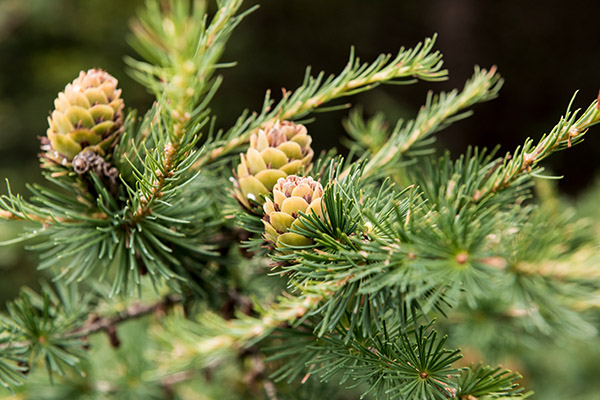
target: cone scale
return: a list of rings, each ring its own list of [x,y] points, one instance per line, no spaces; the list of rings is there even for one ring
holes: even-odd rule
[[[241,159],[236,171],[234,183],[235,187],[234,194],[238,201],[248,210],[257,211],[254,203],[263,204],[262,197],[270,193],[278,180],[308,169],[314,153],[310,145],[312,141],[305,126],[288,121],[277,122],[262,129],[257,134],[253,134],[250,139],[250,147],[246,153],[239,155]]]
[[[263,207],[265,214],[263,221],[265,228],[264,239],[274,247],[279,248],[286,246],[304,246],[312,244],[312,240],[304,236],[290,231],[291,229],[301,227],[300,212],[307,214],[314,212],[317,216],[322,217],[321,198],[323,194],[323,186],[311,177],[304,178],[293,175],[279,179],[272,189],[273,199],[267,198]]]
[[[86,72],[81,71],[79,76],[71,83],[66,85],[64,91],[60,92],[54,102],[55,108],[48,120],[47,140],[43,149],[47,150],[47,158],[62,164],[72,161],[75,156],[87,148],[102,153],[112,146],[122,127],[124,102],[120,97],[122,91],[116,87],[119,81],[105,71],[98,69],[91,69]]]

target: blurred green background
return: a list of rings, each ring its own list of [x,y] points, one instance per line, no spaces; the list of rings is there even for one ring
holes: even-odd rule
[[[242,23],[225,53],[224,61],[238,61],[238,67],[224,70],[224,83],[213,105],[220,126],[228,127],[244,108],[259,110],[266,89],[271,89],[277,98],[282,88],[293,89],[301,83],[306,65],[311,65],[314,71],[338,72],[344,67],[352,44],[363,61],[373,60],[379,53],[396,52],[400,46],[411,46],[437,31],[439,38],[436,46],[442,53],[451,78],[444,83],[422,83],[412,86],[386,86],[350,99],[353,104],[361,104],[368,116],[382,109],[392,122],[401,117],[410,118],[424,101],[427,90],[449,90],[463,85],[476,64],[485,67],[497,65],[506,82],[499,99],[476,107],[474,116],[457,124],[438,136],[438,148],[449,148],[456,157],[468,144],[491,147],[501,143],[503,152],[512,150],[528,136],[537,137],[552,128],[565,109],[574,91],[581,90],[575,105],[584,108],[597,96],[600,85],[600,57],[598,25],[599,3],[584,0],[560,1],[527,1],[433,0],[411,1],[382,0],[264,0],[259,9]],[[153,99],[126,74],[122,57],[133,53],[127,44],[128,22],[143,0],[0,0],[0,177],[10,179],[13,191],[26,194],[25,183],[40,181],[37,157],[39,143],[37,137],[45,134],[47,117],[57,93],[82,70],[100,66],[118,78],[127,106],[145,111]],[[547,165],[556,174],[565,176],[558,186],[565,196],[576,197],[593,185],[600,157],[600,133],[596,128],[581,146],[556,154]],[[35,257],[18,245],[0,249],[0,304],[14,296],[23,284],[36,285]],[[345,134],[340,123],[348,111],[318,114],[318,120],[309,126],[317,150],[339,146],[339,139]],[[0,240],[12,237],[19,227],[3,223],[0,227]],[[600,359],[587,353],[592,360],[576,364],[587,369]],[[544,356],[559,361],[567,355],[550,353]]]

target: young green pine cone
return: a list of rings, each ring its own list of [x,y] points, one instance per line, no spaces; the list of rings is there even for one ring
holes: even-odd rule
[[[49,150],[59,154],[54,157],[48,157],[63,162],[70,161],[86,147],[95,146],[95,149],[105,150],[111,146],[120,132],[123,122],[124,100],[120,98],[121,90],[117,88],[117,79],[101,69],[91,69],[86,72],[81,71],[79,77],[65,87],[64,91],[58,94],[58,98],[54,100],[55,109],[48,119],[49,125],[47,132],[50,146]]]
[[[292,175],[285,178],[279,178],[273,189],[273,200],[267,198],[263,207],[266,215],[263,220],[265,227],[264,239],[279,249],[282,245],[297,246],[303,246],[312,244],[311,239],[296,233],[289,232],[289,229],[300,225],[299,212],[309,214],[313,211],[322,218],[321,199],[323,192],[323,186],[311,177],[304,178]]]
[[[253,134],[250,139],[250,146],[246,154],[241,154],[241,162],[237,169],[235,195],[239,202],[248,209],[252,209],[249,199],[262,203],[260,196],[270,193],[277,180],[299,172],[303,167],[307,169],[313,157],[313,151],[310,146],[312,139],[308,134],[305,126],[286,121],[279,122],[260,130],[257,134]]]

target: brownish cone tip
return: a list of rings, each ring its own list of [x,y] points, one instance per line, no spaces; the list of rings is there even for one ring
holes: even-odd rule
[[[42,150],[46,151],[47,159],[65,164],[71,161],[78,154],[85,149],[91,149],[98,153],[102,153],[111,147],[120,133],[123,125],[123,113],[124,103],[121,97],[121,90],[117,88],[118,80],[101,69],[91,69],[86,72],[81,71],[78,77],[71,83],[66,85],[64,91],[60,92],[54,102],[55,108],[48,119],[49,125],[47,132],[48,143],[42,143]]]
[[[322,218],[322,211],[321,200],[324,191],[322,185],[311,177],[304,178],[293,175],[286,178],[280,178],[272,189],[273,199],[267,198],[263,207],[265,214],[263,221],[265,228],[264,239],[273,246],[279,248],[285,246],[304,246],[312,244],[312,240],[289,230],[293,228],[302,228],[303,226],[299,219],[301,212],[307,214],[315,213],[318,217]]]
[[[268,126],[251,135],[249,148],[245,154],[240,154],[241,159],[236,171],[234,183],[234,193],[239,202],[246,208],[254,211],[250,200],[263,204],[262,197],[268,194],[279,179],[308,170],[314,153],[310,146],[312,139],[308,134],[305,126],[288,121],[282,121]]]

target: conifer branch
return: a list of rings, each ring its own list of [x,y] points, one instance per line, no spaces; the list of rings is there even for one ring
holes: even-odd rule
[[[454,122],[470,116],[471,112],[465,110],[475,104],[488,101],[496,97],[502,85],[503,81],[496,72],[496,66],[489,70],[476,68],[473,77],[466,82],[462,91],[455,90],[448,93],[441,93],[434,96],[432,92],[428,94],[426,103],[421,108],[415,119],[404,124],[402,120],[398,121],[395,128],[384,145],[373,154],[369,154],[364,170],[363,177],[376,173],[383,176],[388,171],[393,169],[404,161],[404,156],[436,132],[443,129]],[[359,131],[354,135],[360,135]]]
[[[584,135],[590,127],[600,122],[600,100],[594,100],[582,115],[577,119],[579,109],[572,112],[571,108],[577,93],[574,94],[565,114],[549,134],[544,134],[535,146],[532,139],[527,139],[523,146],[516,149],[513,154],[507,154],[501,167],[495,170],[489,177],[484,187],[475,193],[472,200],[479,202],[492,195],[508,187],[524,175],[532,173],[533,169],[544,159],[556,151],[568,148],[582,141]]]
[[[89,201],[82,196],[79,196],[73,199],[60,198],[62,195],[55,191],[43,188],[39,185],[34,185],[29,188],[37,196],[36,203],[24,200],[21,195],[12,193],[9,183],[7,181],[8,194],[0,197],[0,219],[7,220],[15,220],[30,221],[42,224],[44,228],[52,225],[75,224],[91,220],[101,221],[109,218],[106,214],[102,212],[89,213]],[[45,201],[52,197],[58,198],[64,203],[69,203],[68,208],[61,203]]]
[[[228,0],[223,2],[208,25],[205,13],[206,4],[199,2],[190,3],[185,1],[173,0],[162,8],[158,1],[149,2],[147,11],[131,25],[135,36],[132,44],[150,63],[127,59],[132,69],[133,76],[155,93],[161,100],[163,124],[168,121],[166,137],[156,142],[162,152],[158,154],[157,160],[160,167],[148,169],[149,185],[139,199],[139,204],[132,219],[138,220],[151,213],[151,207],[154,201],[162,196],[166,186],[171,181],[183,158],[187,158],[193,151],[193,145],[198,139],[198,126],[190,131],[192,125],[203,126],[206,122],[206,107],[219,86],[220,80],[212,78],[225,43],[235,27],[252,9],[235,16],[242,4],[242,0]]]
[[[239,313],[235,319],[227,320],[211,312],[204,313],[198,322],[192,323],[180,321],[169,326],[164,334],[164,343],[170,346],[177,356],[166,356],[161,370],[168,371],[176,370],[181,365],[188,365],[189,360],[196,360],[195,364],[201,366],[214,360],[211,355],[229,351],[233,349],[247,348],[268,336],[276,328],[282,326],[295,326],[305,319],[320,305],[321,301],[335,293],[347,282],[347,278],[337,282],[324,282],[298,287],[301,292],[298,296],[287,295],[280,297],[278,302],[264,308],[254,305],[258,313],[258,317]],[[180,334],[174,335],[175,331]]]
[[[248,142],[250,136],[262,126],[272,124],[278,120],[294,120],[316,111],[324,104],[337,99],[371,89],[382,83],[396,83],[407,84],[414,83],[419,79],[433,81],[446,80],[447,71],[442,69],[441,53],[432,50],[436,37],[426,39],[412,49],[401,48],[394,59],[389,55],[381,55],[371,64],[363,63],[354,55],[354,49],[351,50],[350,58],[344,70],[336,76],[331,74],[326,80],[323,71],[315,77],[311,76],[311,69],[307,68],[303,84],[294,91],[283,90],[283,97],[275,107],[268,91],[265,97],[262,112],[248,117],[242,115],[235,126],[224,136],[225,143],[215,148],[205,157],[199,160],[195,167],[197,168],[233,151]]]
[[[128,307],[123,311],[113,316],[99,316],[95,315],[91,317],[81,326],[71,330],[61,335],[62,338],[81,337],[86,337],[97,332],[104,331],[110,334],[118,324],[149,315],[159,311],[164,312],[174,305],[181,302],[181,297],[176,295],[168,295],[163,300],[150,304],[135,303]],[[0,343],[0,350],[14,347],[19,348],[30,346],[32,342],[24,341],[12,342]]]
[[[67,221],[62,221],[48,217],[45,218],[39,215],[33,214],[25,214],[22,212],[16,211],[0,210],[0,219],[7,220],[24,220],[38,222],[43,224],[47,224],[59,222],[65,222]]]

